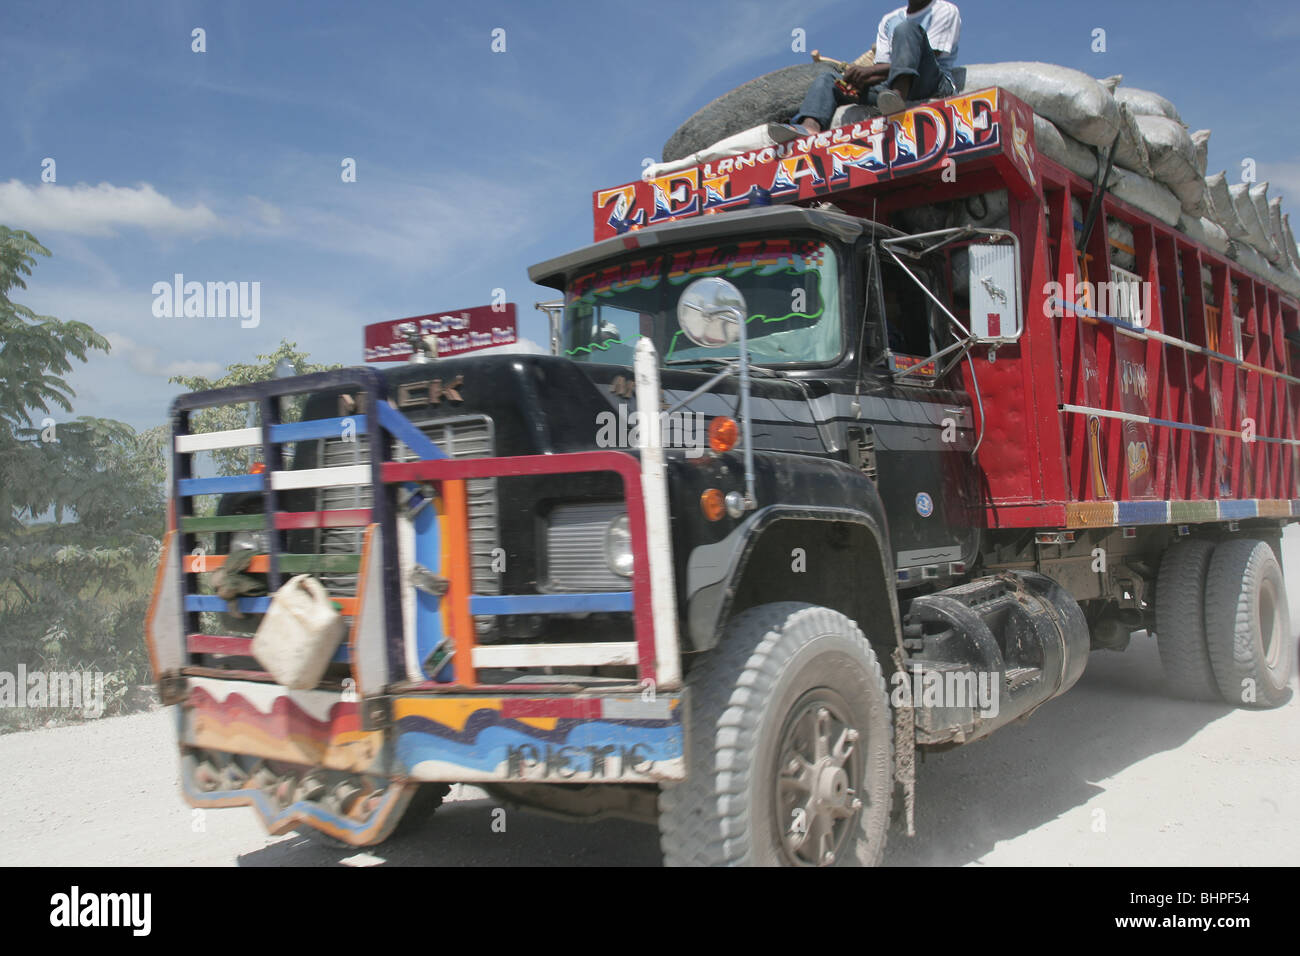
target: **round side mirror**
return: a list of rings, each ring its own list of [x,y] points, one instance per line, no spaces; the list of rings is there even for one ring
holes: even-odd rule
[[[686,287],[678,301],[677,312],[679,326],[691,342],[704,348],[720,348],[737,341],[741,332],[741,325],[747,318],[747,307],[739,288],[721,277],[706,277],[695,280]]]

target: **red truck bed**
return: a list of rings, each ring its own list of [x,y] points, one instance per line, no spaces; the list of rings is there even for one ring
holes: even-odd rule
[[[1001,89],[987,89],[921,105],[889,119],[878,118],[784,144],[593,193],[595,238],[606,239],[665,221],[741,208],[752,202],[832,202],[847,212],[888,223],[902,209],[1007,188],[1011,229],[1020,238],[1025,330],[1017,344],[973,349],[977,382],[966,364],[959,365],[965,389],[982,397],[984,438],[978,457],[987,482],[987,526],[1084,528],[1300,516],[1297,349],[1300,307],[1296,297],[1194,239],[1107,193],[1085,250],[1075,248],[1079,231],[1069,200],[1090,204],[1093,184],[1037,152],[1030,107]],[[1143,313],[1108,314],[1086,281],[1135,280],[1145,284],[1151,306]],[[1119,220],[1132,229],[1134,269],[1115,272],[1107,222]]]

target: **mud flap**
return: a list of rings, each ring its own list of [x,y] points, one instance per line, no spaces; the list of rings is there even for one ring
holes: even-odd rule
[[[904,701],[894,707],[895,733],[895,779],[903,787],[905,816],[908,837],[915,836],[914,817],[915,795],[915,714],[910,695],[906,693]],[[891,654],[897,673],[905,673],[905,665],[902,650],[896,647]]]

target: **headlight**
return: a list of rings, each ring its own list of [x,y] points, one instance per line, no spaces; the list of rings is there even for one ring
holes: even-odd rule
[[[604,535],[604,552],[607,565],[612,572],[623,577],[631,577],[633,569],[632,543],[628,518],[625,513],[609,522]]]

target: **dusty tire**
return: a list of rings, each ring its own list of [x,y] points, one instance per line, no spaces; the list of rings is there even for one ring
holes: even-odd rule
[[[707,104],[686,120],[665,143],[662,158],[666,162],[680,159],[726,137],[764,123],[787,121],[797,112],[810,85],[818,74],[833,69],[826,64],[809,62],[786,67],[756,78],[726,93]]]
[[[1205,605],[1207,645],[1211,665],[1222,699],[1236,706],[1277,707],[1289,700],[1295,645],[1291,632],[1283,572],[1269,544],[1253,539],[1230,539],[1217,544],[1208,572]]]
[[[666,865],[799,865],[803,864],[876,865],[884,854],[893,792],[892,722],[883,675],[873,650],[854,623],[836,611],[788,601],[751,609],[736,616],[720,646],[688,675],[689,705],[688,779],[661,789],[659,801],[661,844]]]
[[[1213,541],[1193,538],[1173,544],[1162,557],[1157,580],[1155,610],[1158,651],[1169,687],[1176,696],[1194,700],[1217,701],[1221,699],[1219,687],[1212,669],[1206,641],[1205,600],[1207,575],[1214,550]]]

